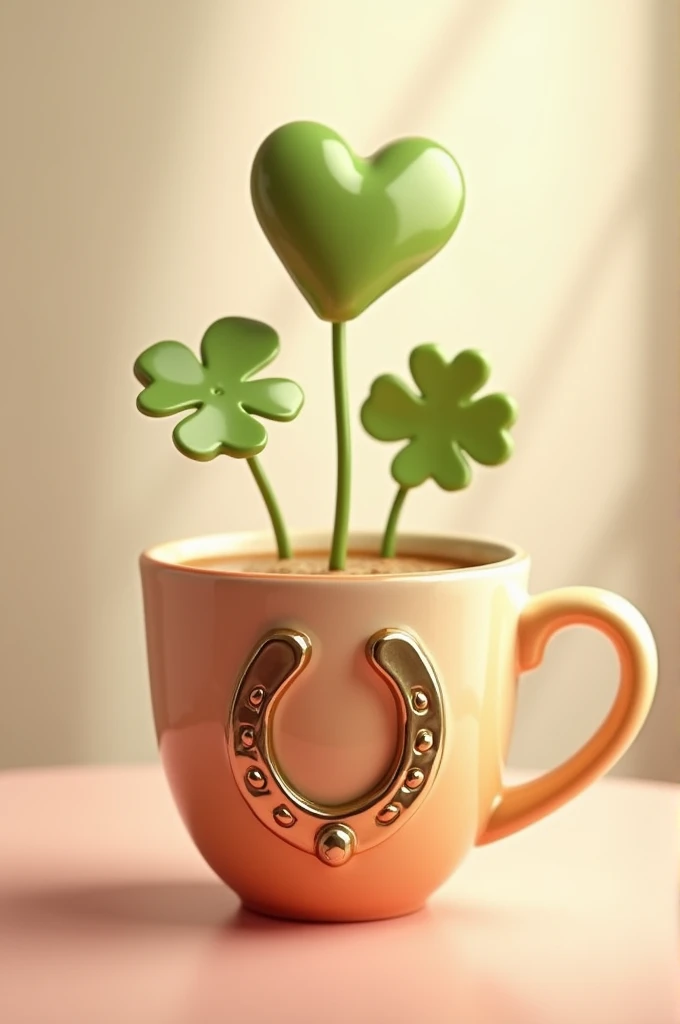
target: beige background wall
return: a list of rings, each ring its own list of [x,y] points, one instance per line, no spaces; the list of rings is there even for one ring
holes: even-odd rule
[[[144,346],[166,337],[197,344],[204,326],[220,315],[238,313],[271,321],[284,338],[279,370],[299,378],[309,397],[299,422],[274,429],[266,460],[290,521],[300,528],[330,525],[333,475],[329,340],[267,247],[248,202],[248,168],[259,141],[280,122],[301,117],[326,121],[366,153],[401,133],[430,134],[455,152],[468,178],[469,203],[458,235],[442,256],[372,308],[350,329],[352,394],[357,407],[377,372],[404,370],[408,350],[420,341],[437,340],[450,350],[478,344],[493,355],[496,382],[520,400],[516,458],[506,470],[479,472],[469,493],[451,497],[428,485],[408,500],[405,526],[487,533],[513,539],[533,552],[535,589],[584,581],[616,589],[635,601],[651,619],[662,652],[662,686],[652,719],[622,769],[647,776],[678,777],[678,400],[680,396],[677,238],[678,8],[674,0],[346,0],[341,4],[311,0],[4,0],[0,7],[0,254],[2,530],[0,534],[0,765],[144,759],[154,756],[136,567],[137,552],[154,541],[204,532],[266,526],[265,514],[244,466],[224,460],[202,466],[181,459],[169,442],[169,423],[144,421],[134,410],[133,358]],[[616,666],[604,640],[577,632],[556,639],[542,670],[524,682],[513,756],[515,763],[544,766],[562,757],[594,727],[612,696]],[[355,527],[382,527],[392,489],[386,474],[391,452],[356,433]],[[316,476],[313,487],[298,476],[303,464]]]

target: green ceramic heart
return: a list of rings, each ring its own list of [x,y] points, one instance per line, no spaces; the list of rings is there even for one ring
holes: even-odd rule
[[[353,319],[380,296],[434,256],[451,237],[461,217],[464,204],[464,181],[456,161],[445,149],[430,140],[414,138],[394,142],[366,160],[356,155],[335,131],[314,122],[292,122],[274,131],[262,144],[255,157],[251,178],[252,201],[261,227],[286,269],[320,318],[337,322]]]

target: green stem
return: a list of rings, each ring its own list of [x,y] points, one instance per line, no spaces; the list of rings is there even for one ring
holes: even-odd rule
[[[390,511],[383,538],[381,553],[381,557],[386,558],[391,558],[395,556],[396,540],[396,534],[399,517],[406,497],[409,489],[405,487],[400,487],[396,495]]]
[[[350,504],[351,476],[351,450],[349,404],[347,380],[345,333],[345,323],[332,323],[333,366],[337,443],[337,483],[335,517],[329,566],[329,570],[340,570],[345,568],[347,552]]]
[[[257,456],[246,459],[251,470],[269,513],[277,544],[279,559],[287,559],[292,557],[292,551],[290,542],[282,515],[270,483]]]

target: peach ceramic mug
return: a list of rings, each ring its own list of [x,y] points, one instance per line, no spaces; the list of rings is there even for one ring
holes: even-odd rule
[[[435,556],[471,567],[386,576],[292,576],[242,572],[196,564],[211,558],[250,555],[271,550],[268,536],[244,534],[202,538],[159,546],[142,555],[141,563],[153,708],[162,761],[180,814],[204,859],[251,910],[298,919],[345,921],[385,918],[416,911],[446,879],[472,847],[505,837],[560,807],[609,769],[632,742],[649,711],[656,683],[656,650],[647,622],[625,599],[600,589],[574,587],[528,596],[529,557],[509,545],[474,539],[404,536],[399,549],[413,556]],[[620,660],[620,682],[613,708],[592,738],[563,764],[532,781],[514,786],[503,785],[503,768],[511,732],[518,674],[539,665],[548,640],[558,629],[575,624],[592,626],[612,640]],[[297,552],[328,549],[328,538],[308,535],[296,538]],[[354,536],[352,550],[378,552],[378,536]]]

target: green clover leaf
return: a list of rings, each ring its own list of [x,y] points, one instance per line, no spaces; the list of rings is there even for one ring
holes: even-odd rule
[[[471,482],[471,469],[466,455],[483,465],[499,465],[512,455],[513,446],[508,430],[516,420],[516,404],[509,396],[499,393],[473,398],[490,377],[490,364],[479,351],[463,350],[449,363],[435,344],[423,344],[412,351],[410,366],[419,394],[394,375],[382,375],[374,383],[361,411],[361,420],[366,431],[378,440],[393,441],[408,439],[410,443],[398,453],[391,466],[392,476],[402,488],[417,487],[430,477],[447,492],[464,488]]]
[[[140,355],[134,366],[135,377],[145,386],[136,401],[141,413],[155,417],[168,416],[190,409],[197,410],[177,424],[173,433],[174,443],[183,454],[200,461],[211,460],[221,453],[239,458],[250,458],[262,451],[267,442],[267,431],[254,415],[280,421],[290,421],[300,412],[304,399],[302,389],[293,381],[281,378],[249,379],[270,363],[279,352],[279,340],[275,331],[263,322],[237,317],[227,317],[214,322],[204,334],[201,344],[201,362],[186,345],[173,341],[164,341],[153,345]]]

